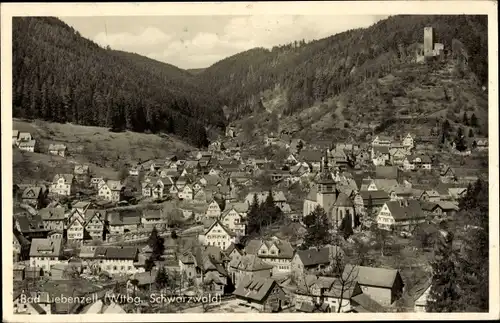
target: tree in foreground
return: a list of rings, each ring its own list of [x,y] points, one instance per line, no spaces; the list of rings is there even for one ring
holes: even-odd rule
[[[249,211],[247,215],[247,219],[248,223],[247,228],[247,232],[249,235],[260,232],[261,227],[262,225],[260,217],[259,208],[259,202],[257,196],[257,194],[254,194],[252,203],[250,206]]]
[[[266,198],[264,202],[260,203],[257,197],[257,194],[254,194],[252,203],[250,206],[247,216],[247,233],[249,236],[251,235],[260,233],[263,228],[274,223],[278,222],[283,219],[283,213],[281,209],[276,205],[273,197],[273,193],[270,189]]]
[[[146,272],[149,272],[154,268],[155,264],[151,257],[145,260],[145,264],[144,267]]]
[[[466,234],[461,238],[464,242],[463,247],[458,262],[458,282],[460,294],[460,299],[458,311],[477,312],[488,311],[489,305],[489,226],[489,195],[487,183],[480,179],[472,185],[470,185],[466,194],[459,202],[460,211],[456,216],[465,220],[468,227]]]
[[[155,261],[161,259],[162,256],[164,252],[165,247],[164,246],[164,238],[160,236],[159,235],[157,230],[156,227],[153,227],[151,234],[148,240],[148,244],[152,249],[151,260]]]
[[[433,274],[431,287],[426,307],[427,312],[452,312],[456,310],[457,304],[460,298],[457,287],[457,274],[453,257],[453,252],[452,248],[453,236],[451,233],[445,231],[441,231],[440,236],[436,244],[435,251],[435,259],[432,265],[432,270]]]
[[[165,268],[166,267],[161,267],[158,271],[156,276],[155,279],[155,283],[158,289],[162,290],[162,289],[166,288],[169,284],[169,279],[168,274]]]
[[[304,223],[307,227],[307,231],[306,235],[304,239],[303,248],[306,249],[313,247],[320,248],[330,243],[330,222],[326,213],[324,209],[318,205],[313,212],[308,215],[304,219]]]

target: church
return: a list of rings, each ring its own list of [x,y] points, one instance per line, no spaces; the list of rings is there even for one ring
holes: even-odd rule
[[[338,228],[341,224],[345,216],[350,215],[353,229],[355,225],[354,218],[355,220],[354,204],[348,195],[339,191],[337,184],[328,170],[327,159],[323,157],[321,165],[321,172],[319,177],[315,182],[314,186],[304,201],[303,208],[303,217],[309,215],[318,205],[326,211],[333,227]]]

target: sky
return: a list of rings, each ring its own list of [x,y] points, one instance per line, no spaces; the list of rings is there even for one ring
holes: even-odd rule
[[[225,58],[246,50],[257,47],[270,48],[277,45],[284,44],[303,39],[309,41],[326,37],[351,29],[368,27],[387,16],[364,15],[341,16],[327,15],[294,15],[278,16],[264,15],[242,16],[139,16],[129,17],[123,16],[61,17],[59,18],[78,31],[82,36],[92,40],[102,46],[108,45],[113,49],[133,52],[142,55],[186,69],[207,67]]]

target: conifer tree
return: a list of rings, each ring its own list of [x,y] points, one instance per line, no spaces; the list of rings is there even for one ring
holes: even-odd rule
[[[247,231],[249,235],[253,233],[256,233],[260,232],[261,222],[260,207],[259,203],[256,192],[253,197],[252,203],[250,206],[249,211],[247,214],[247,218],[248,224]]]
[[[156,286],[160,289],[162,289],[166,288],[169,284],[169,277],[165,267],[162,266],[158,271],[156,276],[155,278],[155,282]]]
[[[459,127],[457,133],[455,142],[456,148],[459,151],[463,151],[467,148],[465,143],[464,134],[462,127]]]
[[[478,125],[478,120],[475,114],[473,113],[470,119],[470,126],[475,127],[479,126]]]
[[[353,231],[353,215],[348,211],[343,218],[340,226],[339,229],[341,231],[344,238],[344,239],[348,239],[354,232]]]
[[[318,205],[313,212],[308,215],[304,218],[304,223],[307,228],[307,232],[302,247],[305,249],[312,247],[320,248],[331,242],[330,235],[330,222],[326,213],[324,209]]]
[[[457,288],[457,274],[453,256],[452,244],[453,240],[453,236],[450,232],[441,231],[435,249],[435,258],[432,264],[432,274],[433,274],[431,287],[426,307],[427,312],[451,312],[455,311],[458,302],[460,298]]]
[[[162,256],[165,248],[164,245],[164,241],[163,237],[159,236],[158,232],[156,228],[157,227],[153,227],[150,237],[148,239],[148,244],[152,249],[151,259],[155,261],[155,260],[159,260]]]
[[[270,189],[264,202],[261,206],[261,212],[262,214],[268,222],[272,222],[276,219],[277,215],[275,202],[274,200],[273,191]]]
[[[464,112],[463,115],[463,124],[467,126],[469,125],[469,120],[466,112]]]
[[[154,245],[155,245],[158,238],[158,233],[155,225],[152,230],[149,238],[148,239],[147,243],[152,249]]]

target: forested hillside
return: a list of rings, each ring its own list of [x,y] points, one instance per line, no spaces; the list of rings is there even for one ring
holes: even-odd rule
[[[194,84],[193,77],[187,71],[134,54],[100,48],[97,44],[80,36],[78,32],[57,18],[45,17],[13,18],[13,117],[37,118],[51,121],[110,127],[115,131],[127,129],[139,132],[165,132],[175,134],[198,146],[207,146],[206,127],[223,127],[225,122],[221,104],[215,95]]]
[[[201,73],[206,69],[204,68],[198,68],[194,69],[188,69],[187,71],[192,75],[197,75]]]
[[[225,59],[204,70],[198,77],[201,84],[209,84],[224,98],[232,119],[237,119],[246,114],[262,107],[261,97],[265,91],[279,90],[284,96],[282,111],[285,115],[290,115],[312,105],[357,87],[368,80],[381,78],[413,61],[419,43],[423,43],[423,31],[425,26],[433,26],[435,33],[434,42],[443,43],[446,49],[451,51],[454,59],[458,61],[468,61],[468,69],[475,74],[478,86],[487,84],[487,16],[413,16],[393,16],[365,29],[350,30],[327,38],[308,43],[300,42],[275,47],[271,50],[260,48],[250,50]]]

